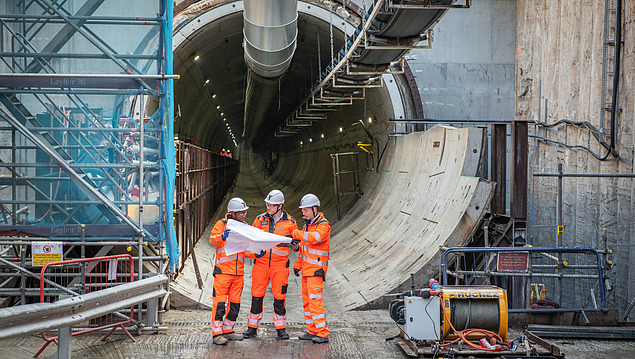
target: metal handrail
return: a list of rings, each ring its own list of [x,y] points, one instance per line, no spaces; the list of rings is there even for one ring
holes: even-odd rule
[[[168,292],[163,288],[168,279],[166,275],[162,274],[153,277],[70,298],[60,300],[53,303],[38,303],[0,309],[0,338],[7,338],[37,332],[76,325],[90,319],[102,316],[133,305],[164,296]]]
[[[590,278],[597,278],[599,287],[601,303],[596,308],[552,308],[530,309],[507,309],[511,313],[543,313],[566,312],[588,312],[599,311],[604,308],[606,301],[602,264],[598,251],[590,247],[473,247],[467,248],[461,247],[459,248],[450,248],[443,253],[441,266],[443,285],[447,285],[448,281],[447,274],[447,256],[451,253],[474,253],[497,252],[522,252],[543,253],[547,252],[568,253],[590,253],[595,255],[597,260],[597,267],[598,275]],[[478,271],[460,271],[461,273],[472,274],[482,274],[479,272],[484,272],[494,276],[508,276],[512,277],[525,276],[539,277],[549,275],[537,273],[529,273]],[[563,279],[566,275],[559,274],[554,276]],[[582,278],[579,274],[577,277]]]

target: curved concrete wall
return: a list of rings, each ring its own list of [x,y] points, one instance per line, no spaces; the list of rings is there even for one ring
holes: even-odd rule
[[[264,196],[273,188],[281,189],[285,193],[286,208],[301,224],[302,220],[297,206],[301,197],[308,192],[316,193],[322,201],[321,209],[332,224],[331,254],[326,285],[330,305],[343,310],[384,306],[382,295],[409,287],[411,273],[416,273],[417,285],[421,286],[427,283],[427,279],[437,273],[440,256],[439,246],[458,246],[468,239],[489,203],[494,184],[480,179],[478,175],[482,156],[483,136],[482,130],[436,126],[430,130],[394,139],[388,146],[378,172],[367,172],[362,178],[363,197],[357,200],[354,196],[343,197],[342,206],[346,213],[341,221],[336,221],[331,162],[327,151],[306,152],[282,157],[274,175],[263,179],[260,170],[260,159],[257,155],[241,156],[241,170],[235,185],[226,198],[238,196],[246,200],[250,207],[248,221],[264,211]],[[204,234],[196,249],[197,254],[211,258],[213,252]],[[174,296],[193,296],[178,288],[186,288],[190,292],[195,285],[183,285],[178,282],[186,280],[179,276],[174,291],[181,293]],[[194,296],[207,300],[208,296],[196,291]]]
[[[437,273],[440,256],[439,246],[460,246],[467,240],[483,214],[490,199],[494,184],[480,179],[478,175],[483,141],[482,130],[436,126],[427,132],[411,134],[396,140],[396,144],[386,152],[384,165],[371,183],[363,196],[333,229],[332,254],[327,281],[330,289],[342,306],[350,309],[383,304],[382,295],[396,290],[409,289],[411,273],[417,274],[417,285],[424,286],[429,278]]]

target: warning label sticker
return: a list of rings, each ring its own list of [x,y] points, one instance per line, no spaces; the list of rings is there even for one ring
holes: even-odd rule
[[[48,263],[53,262],[59,261],[63,260],[62,255],[63,251],[63,247],[62,243],[56,242],[32,242],[32,257],[34,266],[42,266]]]

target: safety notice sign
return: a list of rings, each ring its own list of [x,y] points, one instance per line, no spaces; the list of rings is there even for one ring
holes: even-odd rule
[[[59,242],[32,242],[32,258],[34,266],[42,266],[48,263],[62,260],[63,245]]]

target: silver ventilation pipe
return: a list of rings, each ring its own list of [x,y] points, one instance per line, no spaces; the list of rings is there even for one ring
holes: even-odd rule
[[[297,6],[297,0],[244,0],[243,22],[244,44],[244,55],[247,66],[257,74],[263,77],[274,78],[284,74],[291,62],[297,43],[297,21],[298,17]]]
[[[251,148],[254,141],[258,139],[258,134],[264,132],[261,128],[270,108],[274,102],[279,101],[279,88],[282,75],[286,72],[290,65],[297,43],[297,21],[298,17],[297,6],[297,0],[244,0],[243,22],[244,44],[244,57],[248,70],[245,98],[244,127],[243,137],[244,144],[247,149]]]

